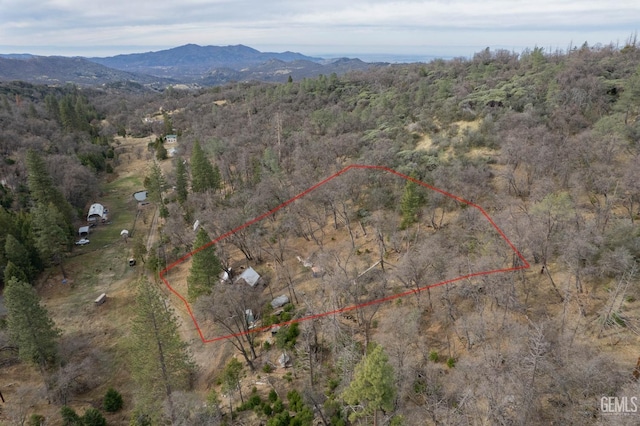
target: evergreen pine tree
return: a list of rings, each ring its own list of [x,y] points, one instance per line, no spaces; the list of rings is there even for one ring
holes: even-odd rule
[[[4,272],[4,282],[9,282],[13,278],[19,281],[24,282],[29,282],[28,278],[23,269],[14,264],[11,260],[7,262]]]
[[[75,128],[77,124],[77,120],[76,113],[71,96],[66,94],[59,103],[60,113],[59,111],[60,123],[66,132],[71,132]]]
[[[390,365],[388,357],[381,346],[375,345],[372,349],[356,366],[353,379],[347,388],[343,393],[343,398],[349,405],[362,405],[362,410],[353,412],[349,417],[349,420],[354,421],[360,418],[365,417],[373,416],[373,425],[377,424],[377,415],[380,410],[387,412],[392,411],[396,393],[396,389],[394,383],[394,374],[392,366]]]
[[[26,154],[27,181],[31,197],[37,202],[48,202],[52,201],[52,190],[54,190],[53,182],[47,170],[45,161],[35,150],[29,149]]]
[[[21,360],[36,364],[43,370],[47,365],[51,365],[57,359],[57,339],[60,333],[51,319],[46,309],[40,305],[40,301],[33,287],[29,284],[12,278],[7,283],[4,291],[5,303],[8,312],[7,321],[7,327],[11,341],[18,347],[18,355]]]
[[[180,203],[184,203],[186,201],[188,194],[188,184],[186,167],[183,159],[177,157],[176,162],[176,171],[175,169],[176,177],[176,187],[177,199]]]
[[[168,152],[164,145],[162,139],[158,139],[155,145],[156,155],[156,159],[160,161],[164,160],[168,158]]]
[[[188,289],[188,296],[191,301],[195,301],[199,296],[210,293],[219,276],[223,269],[220,261],[216,255],[213,245],[195,252],[192,256],[192,263],[189,275],[187,279]],[[193,246],[198,249],[211,242],[210,238],[206,231],[201,227],[198,232]]]
[[[191,158],[191,169],[192,191],[195,193],[201,193],[210,190],[216,191],[221,188],[221,179],[220,172],[217,166],[214,167],[207,158],[198,141],[196,140],[193,147]]]
[[[4,249],[6,260],[12,263],[17,267],[26,275],[24,281],[29,281],[35,277],[35,269],[31,264],[29,252],[26,249],[12,234],[8,234],[5,241],[5,247]]]
[[[131,361],[133,378],[137,385],[136,400],[137,411],[141,416],[145,415],[150,417],[153,424],[161,424],[162,407],[166,401],[169,411],[171,424],[175,424],[175,411],[173,405],[172,392],[189,388],[194,368],[194,364],[188,351],[188,347],[180,338],[177,319],[172,311],[150,283],[143,279],[138,282],[134,316],[131,329],[132,333],[132,354]]]
[[[110,412],[116,412],[123,407],[123,398],[121,394],[113,388],[109,388],[106,393],[103,402],[103,407],[105,411]]]
[[[75,410],[70,407],[65,405],[65,406],[61,407],[61,414],[63,421],[63,426],[82,426],[82,421],[79,415],[75,411]]]
[[[106,426],[107,424],[106,420],[100,411],[94,408],[88,408],[83,415],[81,419],[84,426]]]
[[[35,244],[42,258],[46,261],[52,261],[60,266],[63,277],[66,276],[63,263],[63,252],[67,250],[69,242],[68,233],[66,233],[63,227],[64,221],[63,217],[54,204],[50,203],[46,205],[39,202],[34,209],[32,214],[33,220],[33,229],[35,236]]]
[[[404,192],[401,200],[400,207],[402,216],[401,221],[400,228],[405,229],[417,221],[417,215],[419,211],[422,200],[418,191],[418,185],[413,181],[407,180],[404,188]]]
[[[60,112],[58,100],[56,96],[50,93],[50,94],[46,95],[45,99],[45,103],[47,111],[50,117],[59,122],[59,116]]]
[[[50,175],[47,170],[45,162],[41,156],[35,150],[29,149],[26,156],[27,180],[29,191],[34,202],[46,205],[52,203],[56,206],[59,212],[63,214],[65,232],[71,233],[74,216],[73,208],[58,189],[54,185]]]
[[[148,197],[150,201],[160,204],[163,204],[163,194],[167,187],[167,184],[164,176],[157,162],[154,162],[151,167],[151,169],[144,182],[146,188],[148,192]]]

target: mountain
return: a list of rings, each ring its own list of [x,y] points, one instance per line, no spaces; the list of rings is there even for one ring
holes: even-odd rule
[[[83,85],[95,86],[118,82],[131,82],[149,86],[155,85],[161,87],[171,83],[169,80],[147,75],[122,71],[104,66],[93,62],[81,57],[41,56],[23,55],[24,59],[11,58],[5,57],[10,55],[3,55],[0,59],[0,81],[10,81],[17,80],[41,84],[56,85],[69,83]]]
[[[37,55],[27,54],[0,54],[0,58],[15,59],[28,59],[32,58]]]
[[[312,57],[289,51],[280,53],[264,52],[242,45],[228,46],[203,46],[189,44],[179,47],[153,52],[117,55],[112,57],[96,58],[49,56],[36,56],[28,54],[18,54],[0,55],[0,80],[18,80],[43,84],[62,84],[69,83],[91,86],[120,83],[132,83],[154,88],[161,88],[169,85],[182,84],[201,86],[221,85],[231,81],[252,81],[285,82],[290,76],[297,80],[316,77],[320,74],[343,74],[350,71],[366,69],[377,65],[350,58],[328,59]]]
[[[118,55],[104,58],[88,58],[89,60],[102,65],[119,70],[153,75],[163,77],[181,79],[198,77],[215,69],[226,68],[238,71],[257,66],[271,60],[276,60],[287,62],[302,60],[313,62],[321,62],[323,58],[315,58],[292,52],[275,53],[269,52],[261,52],[257,50],[243,45],[227,46],[200,46],[193,43],[175,48],[153,52]]]

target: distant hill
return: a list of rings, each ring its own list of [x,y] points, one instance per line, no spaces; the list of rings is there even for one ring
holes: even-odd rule
[[[227,68],[238,70],[258,65],[273,59],[284,61],[304,60],[320,62],[322,58],[315,58],[292,52],[276,53],[261,52],[255,49],[243,45],[227,46],[201,46],[194,44],[188,44],[183,46],[155,52],[128,54],[102,58],[87,58],[92,61],[116,69],[162,76],[178,76],[202,74],[216,68]]]
[[[129,54],[103,58],[88,58],[92,61],[119,70],[146,74],[206,85],[223,83],[232,80],[284,81],[290,75],[294,78],[314,77],[319,74],[342,73],[355,69],[361,69],[371,66],[359,60],[341,59],[328,61],[322,58],[312,57],[289,51],[280,53],[264,52],[242,45],[228,46],[201,46],[193,44],[188,44],[183,46],[155,52]]]
[[[145,86],[160,87],[178,83],[203,86],[219,85],[232,81],[252,81],[285,82],[290,76],[295,79],[312,78],[322,74],[328,75],[332,73],[343,74],[350,71],[365,69],[379,64],[366,63],[358,59],[343,58],[327,60],[289,51],[280,53],[264,52],[242,45],[230,46],[199,46],[192,43],[175,48],[153,52],[129,54],[100,58],[67,57],[53,56],[48,57],[25,54],[0,55],[0,80],[21,80],[34,83],[51,84],[73,83],[83,85],[101,85],[125,82],[141,84]]]
[[[132,82],[149,86],[153,85],[165,86],[172,81],[138,73],[126,72],[104,66],[80,57],[40,56],[22,55],[24,58],[9,58],[4,55],[0,59],[0,81],[12,81],[16,80],[42,84],[65,84],[69,83],[94,86],[118,82]]]

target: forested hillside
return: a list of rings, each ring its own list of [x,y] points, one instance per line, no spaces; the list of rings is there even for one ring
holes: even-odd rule
[[[273,425],[348,424],[600,424],[615,415],[602,412],[601,398],[638,396],[640,310],[640,46],[631,41],[623,47],[583,45],[560,53],[537,48],[518,54],[487,49],[467,59],[378,67],[341,76],[331,75],[280,84],[239,83],[195,91],[168,89],[161,94],[115,86],[91,89],[41,87],[18,83],[0,85],[0,203],[0,260],[7,314],[0,327],[0,372],[32,365],[31,387],[41,387],[40,398],[51,402],[33,409],[0,403],[0,421],[19,424],[20,415],[43,414],[51,425],[73,420],[70,410],[92,406],[106,415],[110,424],[261,424]],[[126,272],[131,301],[104,305],[119,330],[111,336],[91,339],[91,360],[119,360],[120,374],[100,370],[99,379],[70,379],[89,375],[71,348],[85,346],[69,338],[76,316],[71,299],[87,284],[80,281],[53,299],[43,277],[62,270],[69,259],[100,257],[72,244],[90,203],[115,192],[126,167],[135,168],[160,218],[143,222],[151,228],[148,237],[108,243],[139,260],[137,272]],[[273,214],[180,261],[166,276],[175,293],[169,292],[157,274],[193,250],[263,214],[351,164],[386,166],[412,179],[370,170],[351,170]],[[474,276],[478,272],[525,266],[475,206],[482,207],[532,267],[511,272]],[[297,323],[297,319],[368,302],[415,288],[413,295]],[[125,408],[112,415],[101,398],[109,387],[121,390]],[[229,340],[202,343],[188,314],[192,310],[206,338],[234,334]],[[262,277],[256,286],[235,279],[250,267]],[[418,180],[458,196],[464,203],[417,184]],[[614,418],[620,424],[637,424],[639,413]],[[0,375],[0,392],[15,384]],[[285,294],[289,302],[275,307],[271,300]],[[38,322],[39,338],[29,332],[32,319]],[[177,134],[177,146],[165,142],[168,134]],[[85,409],[84,422],[101,414]],[[81,274],[81,260],[68,275]],[[253,332],[276,323],[278,330]],[[145,149],[126,148],[138,140]],[[452,284],[424,289],[450,279]]]

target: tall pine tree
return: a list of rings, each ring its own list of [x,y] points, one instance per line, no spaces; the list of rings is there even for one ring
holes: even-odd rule
[[[357,405],[362,408],[349,415],[349,420],[353,421],[365,417],[373,417],[373,425],[377,425],[378,411],[388,412],[393,409],[396,393],[394,374],[393,369],[386,354],[381,346],[375,345],[370,351],[356,366],[353,379],[342,395],[343,399],[350,405]]]
[[[173,312],[151,284],[144,279],[138,281],[135,308],[135,315],[131,327],[133,342],[131,364],[133,378],[137,385],[136,394],[136,408],[139,413],[143,413],[152,419],[152,424],[162,424],[161,414],[165,401],[169,410],[170,424],[176,424],[172,392],[189,389],[195,366],[188,351],[188,346],[181,340],[178,329],[178,322]]]
[[[66,276],[63,263],[63,253],[68,250],[69,244],[69,236],[64,227],[64,218],[53,203],[46,204],[38,203],[32,212],[33,220],[33,229],[35,236],[35,244],[40,254],[41,258],[45,261],[51,261],[60,266],[63,277]]]
[[[176,168],[175,172],[176,176],[176,188],[177,200],[182,204],[187,199],[188,193],[188,183],[187,172],[185,164],[183,158],[176,158]]]
[[[145,187],[148,191],[148,198],[153,202],[157,203],[160,209],[160,217],[167,217],[168,213],[168,209],[164,203],[164,198],[163,196],[164,192],[167,188],[167,183],[157,162],[153,162],[149,175],[145,178],[144,183]]]
[[[195,301],[200,296],[206,294],[210,294],[223,269],[220,261],[216,255],[213,245],[196,252],[192,256],[192,263],[189,275],[187,279],[188,289],[188,296],[191,301]],[[205,230],[201,227],[198,232],[193,246],[197,249],[202,247],[211,241],[209,236]]]
[[[205,154],[197,140],[196,140],[192,149],[191,164],[192,192],[197,193],[201,193],[210,190],[215,191],[221,189],[221,176],[218,167],[211,164]]]
[[[153,202],[161,204],[163,203],[163,194],[167,187],[167,183],[157,162],[154,161],[151,167],[149,174],[145,177],[144,184],[148,192],[148,198]]]
[[[4,291],[5,303],[8,312],[7,321],[7,327],[11,341],[18,347],[18,355],[21,360],[38,365],[42,371],[48,366],[54,363],[57,358],[57,340],[61,332],[56,328],[47,311],[40,303],[38,296],[31,285],[12,277],[7,283]]]
[[[52,202],[63,216],[65,226],[64,230],[72,236],[72,226],[74,218],[73,208],[60,191],[54,185],[51,177],[47,170],[46,164],[43,158],[35,150],[29,149],[26,155],[27,180],[29,191],[34,202],[46,205]]]

